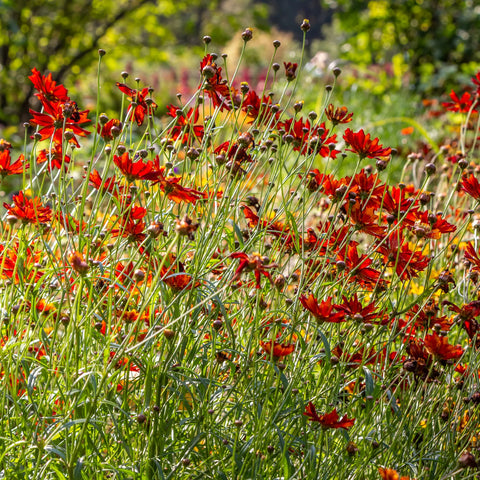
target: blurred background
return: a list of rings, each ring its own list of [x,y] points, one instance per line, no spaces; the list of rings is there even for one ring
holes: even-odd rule
[[[249,43],[238,79],[248,81],[253,89],[260,85],[273,52],[272,41],[278,38],[282,43],[276,58],[278,62],[299,60],[303,33],[299,27],[304,18],[310,19],[311,29],[307,36],[304,70],[297,94],[309,110],[321,108],[326,83],[333,81],[332,65],[340,66],[343,72],[338,80],[335,92],[335,104],[343,103],[356,113],[356,126],[378,126],[382,133],[398,143],[403,125],[379,121],[387,116],[416,118],[422,114],[423,100],[448,93],[466,83],[480,67],[480,3],[476,0],[288,0],[0,0],[0,136],[24,140],[19,126],[28,121],[33,89],[27,78],[34,66],[43,73],[52,72],[54,79],[64,84],[81,108],[94,108],[96,101],[98,48],[106,50],[101,73],[102,111],[117,106],[121,93],[113,86],[115,81],[122,81],[121,71],[129,72],[128,85],[135,86],[134,78],[140,78],[142,86],[152,86],[155,90],[154,96],[160,107],[175,101],[176,93],[188,94],[198,85],[200,61],[204,53],[203,35],[213,37],[208,51],[228,54],[229,68],[233,71],[242,46],[241,33],[245,27],[253,27],[254,39]]]

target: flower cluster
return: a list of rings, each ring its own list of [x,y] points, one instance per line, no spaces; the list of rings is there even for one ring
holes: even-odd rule
[[[97,112],[98,124],[91,130],[88,110],[80,110],[64,86],[33,68],[31,78],[40,108],[30,110],[33,143],[18,156],[9,142],[0,140],[0,177],[22,176],[23,187],[2,205],[0,278],[4,287],[2,342],[8,367],[0,369],[5,389],[3,400],[15,437],[28,441],[24,414],[36,425],[35,450],[62,457],[72,478],[80,475],[83,463],[105,462],[102,451],[115,451],[126,465],[148,453],[147,478],[169,470],[173,479],[183,467],[186,476],[203,467],[199,452],[219,478],[228,478],[223,465],[234,465],[235,477],[277,478],[281,467],[265,467],[264,455],[276,450],[265,440],[280,437],[285,472],[292,477],[311,463],[318,472],[325,461],[343,469],[337,478],[367,478],[352,461],[338,462],[340,456],[368,455],[370,478],[409,479],[386,465],[413,465],[411,474],[422,479],[424,463],[448,450],[460,457],[476,445],[480,334],[480,246],[478,237],[480,189],[477,166],[479,73],[472,80],[474,88],[443,103],[445,122],[450,112],[463,115],[460,141],[399,158],[372,133],[351,127],[356,117],[345,107],[330,103],[320,112],[302,115],[303,102],[283,98],[276,104],[274,91],[279,81],[287,93],[299,78],[301,65],[285,61],[283,77],[276,63],[262,90],[227,76],[216,55],[208,52],[200,62],[199,85],[189,101],[158,108],[151,88],[117,83],[113,91],[129,105],[117,119]],[[428,435],[436,439],[433,448],[422,440]],[[245,43],[253,36],[249,28],[242,37]],[[215,451],[223,460],[209,462]],[[474,468],[471,459],[461,468]],[[349,175],[338,174],[345,165]]]

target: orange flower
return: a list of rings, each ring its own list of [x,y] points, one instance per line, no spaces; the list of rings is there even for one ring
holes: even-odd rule
[[[0,150],[0,175],[2,178],[9,175],[19,174],[23,173],[24,170],[29,168],[29,163],[25,164],[24,159],[24,154],[20,155],[18,159],[14,163],[11,162],[10,151],[7,149],[3,150]]]
[[[43,207],[39,197],[35,197],[31,200],[26,197],[21,190],[18,195],[13,195],[13,206],[6,203],[3,204],[8,211],[9,215],[13,215],[19,219],[25,224],[29,223],[36,224],[43,224],[51,221],[52,211],[49,206]]]
[[[381,468],[381,466],[378,470],[382,479],[385,480],[416,480],[406,476],[404,476],[400,477],[396,470],[388,468]]]
[[[260,341],[260,345],[262,349],[266,352],[267,356],[272,356],[276,359],[279,359],[285,356],[289,355],[293,353],[295,349],[295,344],[278,343],[278,342],[272,340],[267,342]]]

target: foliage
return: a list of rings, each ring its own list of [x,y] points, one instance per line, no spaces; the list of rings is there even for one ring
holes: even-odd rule
[[[130,63],[132,58],[142,59],[143,64],[161,63],[169,60],[167,45],[172,50],[179,45],[184,47],[198,44],[199,39],[205,34],[215,35],[217,41],[224,42],[229,38],[228,32],[241,26],[238,19],[243,10],[242,22],[246,21],[261,25],[268,12],[260,5],[250,5],[249,0],[233,5],[221,0],[204,0],[182,1],[164,0],[157,2],[150,0],[128,0],[119,2],[111,0],[68,0],[54,1],[34,0],[28,2],[7,0],[0,3],[0,110],[0,125],[14,125],[28,120],[28,109],[33,92],[32,86],[25,80],[30,72],[32,58],[38,70],[54,72],[56,81],[73,83],[92,74],[98,48],[103,48],[111,53],[107,61],[111,71],[119,72]]]
[[[241,81],[241,68],[209,52],[209,39],[195,67],[198,81],[192,96],[161,108],[153,90],[125,77],[112,88],[122,99],[114,116],[101,113],[104,89],[97,88],[96,111],[90,112],[52,77],[34,69],[30,74],[38,105],[28,113],[35,131],[18,154],[6,140],[0,140],[0,176],[2,183],[13,177],[21,183],[21,190],[5,203],[0,225],[1,336],[0,363],[0,473],[5,478],[273,479],[422,479],[473,478],[477,466],[479,386],[480,281],[478,152],[480,72],[468,87],[429,107],[445,128],[441,147],[428,140],[428,122],[418,117],[416,128],[427,137],[417,152],[398,152],[356,124],[356,114],[332,99],[340,69],[334,69],[318,110],[308,112],[299,98],[302,66],[283,57],[278,41],[261,90]],[[243,48],[251,48],[252,29],[242,32]],[[389,181],[389,169],[401,168],[400,182]]]
[[[335,18],[344,34],[343,51],[342,56],[358,65],[368,66],[377,64],[402,63],[407,66],[414,88],[423,90],[446,89],[445,82],[466,81],[480,61],[480,37],[479,33],[480,11],[473,0],[388,0],[362,1],[332,0],[324,3],[337,9]]]

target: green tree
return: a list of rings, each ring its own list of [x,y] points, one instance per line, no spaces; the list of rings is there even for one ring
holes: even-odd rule
[[[28,108],[34,90],[27,78],[34,66],[43,73],[50,71],[57,82],[65,83],[70,86],[78,79],[92,71],[92,66],[96,64],[98,48],[105,48],[109,54],[105,58],[110,68],[126,56],[132,61],[139,59],[152,65],[168,58],[168,50],[180,45],[184,46],[201,45],[202,35],[209,34],[218,42],[226,42],[233,32],[237,33],[251,21],[255,23],[266,17],[264,8],[253,5],[252,0],[243,0],[233,3],[225,0],[0,0],[0,126],[15,125],[29,120]]]
[[[436,87],[441,87],[448,74],[455,75],[480,61],[480,10],[475,0],[360,0],[353,2],[346,0],[325,1],[328,6],[336,9],[335,18],[343,33],[343,49],[345,57],[355,63],[372,64],[383,64],[391,61],[395,55],[402,54],[413,77],[413,84],[418,88],[430,89]]]

